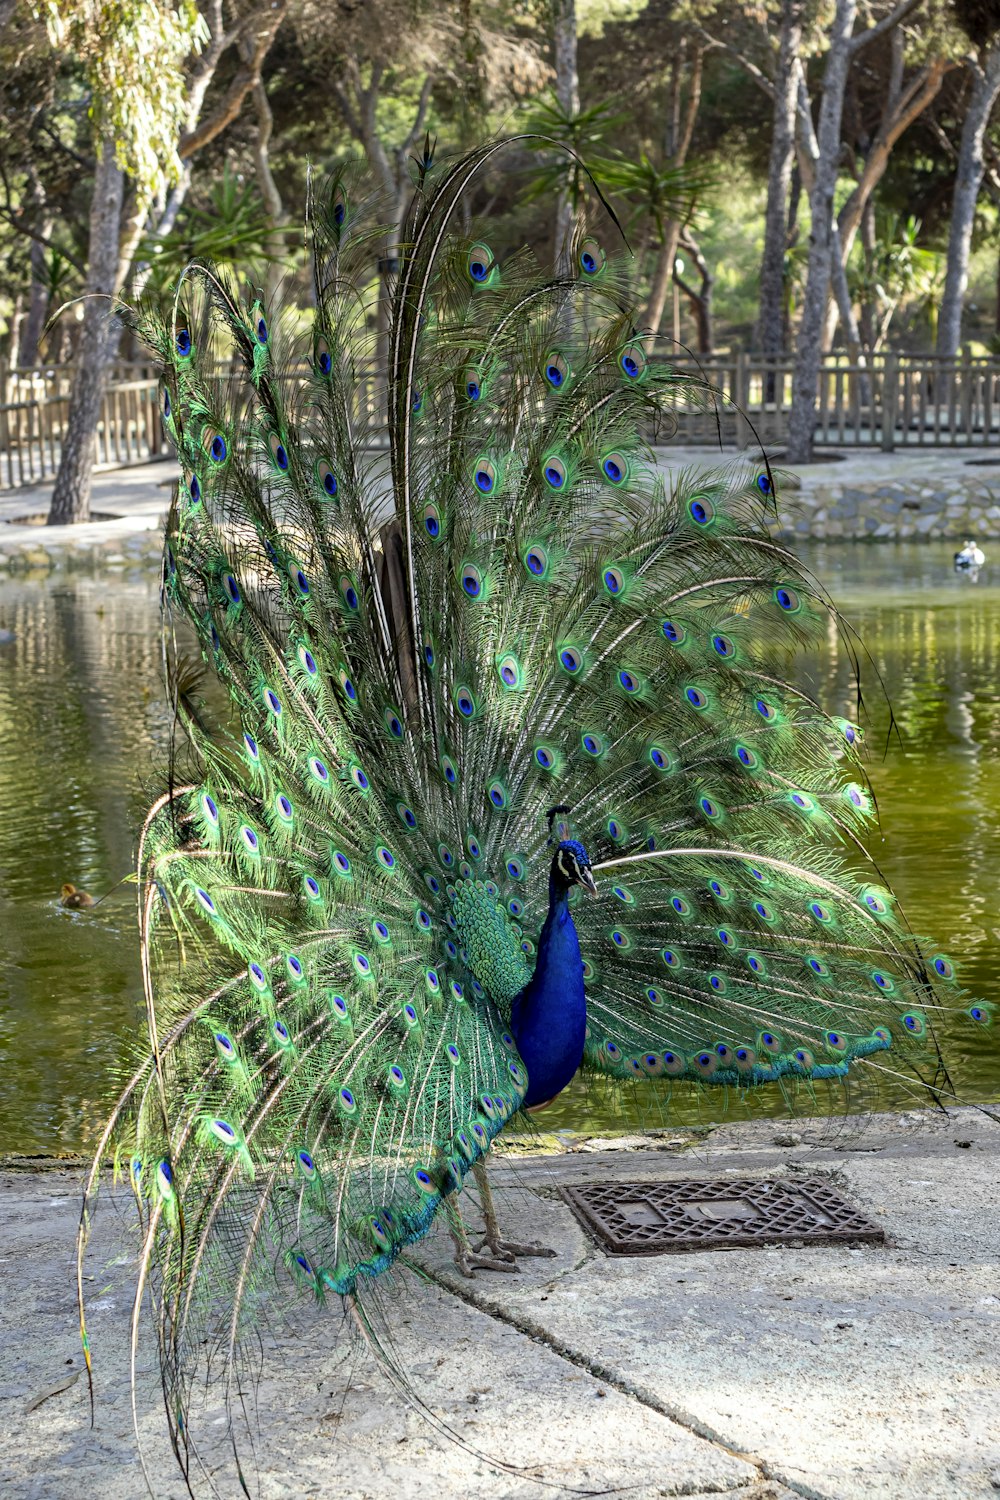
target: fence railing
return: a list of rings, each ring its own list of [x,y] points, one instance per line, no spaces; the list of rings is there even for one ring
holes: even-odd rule
[[[73,371],[69,366],[53,366],[36,369],[6,368],[0,361],[0,490],[47,482],[57,473],[68,414]],[[95,462],[103,467],[116,467],[146,461],[168,451],[161,424],[159,385],[151,365],[116,365],[103,403],[96,436]]]
[[[894,449],[899,447],[1000,445],[1000,359],[980,358],[938,359],[932,356],[889,353],[859,363],[838,355],[825,356],[819,377],[815,435],[818,446]],[[680,381],[669,423],[649,435],[655,440],[674,432],[677,440],[693,443],[715,441],[721,423],[726,439],[742,447],[758,439],[773,450],[785,443],[792,396],[793,360],[742,352],[695,359],[658,340],[651,358],[670,365],[680,376],[701,375],[718,395],[711,397]],[[0,490],[50,480],[57,471],[68,412],[72,368],[56,366],[37,369],[6,368],[0,361]],[[97,429],[96,462],[115,467],[145,461],[171,451],[161,427],[159,383],[150,364],[116,365]],[[382,391],[375,371],[360,372],[355,395],[357,425],[378,440]]]

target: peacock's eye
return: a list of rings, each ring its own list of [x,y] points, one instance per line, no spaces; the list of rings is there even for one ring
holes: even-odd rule
[[[467,271],[470,278],[476,285],[483,285],[488,282],[495,265],[493,254],[489,247],[482,243],[476,243],[470,250],[467,261]]]

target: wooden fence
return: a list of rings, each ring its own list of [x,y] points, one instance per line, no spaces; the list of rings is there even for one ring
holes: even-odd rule
[[[53,366],[36,369],[6,368],[0,361],[0,490],[50,481],[58,469],[74,371],[69,366]],[[145,461],[168,453],[160,418],[160,387],[150,364],[116,366],[104,401],[96,437],[95,463],[104,467],[118,467]]]
[[[825,358],[819,379],[816,436],[818,447],[878,448],[889,452],[899,447],[1000,445],[1000,359],[939,360],[933,357],[890,353],[858,365],[834,354]],[[678,442],[714,442],[721,423],[726,440],[746,447],[756,437],[771,449],[780,449],[786,440],[792,390],[793,361],[742,353],[700,359],[675,353],[659,340],[651,356],[684,376],[703,376],[717,394],[709,395],[680,380],[669,421],[649,435],[654,442],[675,434]],[[72,372],[71,368],[7,369],[0,361],[0,490],[51,480],[57,470],[68,409]],[[117,365],[103,407],[97,435],[96,462],[104,466],[122,466],[169,454],[170,448],[161,428],[159,385],[150,364]],[[358,380],[355,415],[360,429],[380,438],[380,391],[375,372],[363,372]]]

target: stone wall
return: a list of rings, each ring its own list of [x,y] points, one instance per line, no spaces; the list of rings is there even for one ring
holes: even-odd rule
[[[800,485],[798,476],[778,475],[778,487],[781,522],[777,535],[831,539],[875,540],[1000,538],[1000,483],[962,477],[961,488],[942,482],[919,483],[915,477],[898,482],[861,483],[856,478],[844,483],[809,483],[810,476]]]
[[[901,449],[890,455],[879,450],[851,449],[793,471],[774,466],[779,515],[774,534],[788,538],[863,540],[952,540],[1000,538],[1000,453],[985,449]],[[733,455],[679,447],[661,449],[657,458],[665,476],[682,468],[689,472],[732,459]],[[745,454],[748,465],[756,464],[753,453]]]

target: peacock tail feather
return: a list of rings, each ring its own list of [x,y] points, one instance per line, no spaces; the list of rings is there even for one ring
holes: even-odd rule
[[[572,905],[584,957],[588,1018],[584,1068],[615,1079],[736,1088],[821,1079],[918,1057],[941,1007],[965,1010],[971,1028],[990,1018],[957,989],[951,961],[916,944],[865,850],[874,806],[859,753],[860,727],[828,714],[793,678],[796,652],[840,621],[821,587],[767,529],[776,483],[766,461],[663,474],[647,441],[679,407],[717,405],[714,392],[649,357],[613,258],[592,234],[578,238],[570,278],[544,277],[525,253],[506,258],[462,228],[462,203],[505,143],[495,141],[441,172],[421,170],[394,292],[380,389],[371,397],[371,267],[386,237],[357,177],[339,173],[310,207],[317,307],[310,333],[206,265],[188,268],[169,316],[141,306],[130,316],[163,365],[163,413],[183,470],[168,524],[162,587],[169,634],[180,656],[192,636],[223,690],[196,712],[177,694],[183,740],[168,787],[149,810],[139,848],[140,912],[151,1047],[108,1129],[127,1156],[146,1238],[140,1279],[156,1302],[165,1392],[180,1450],[193,1371],[208,1340],[232,1373],[241,1337],[275,1271],[317,1298],[356,1297],[421,1235],[519,1108],[529,1082],[510,1030],[512,1004],[530,979],[546,902],[550,807],[569,807],[561,832],[584,840],[604,899]],[[385,400],[389,448],[372,441]]]

